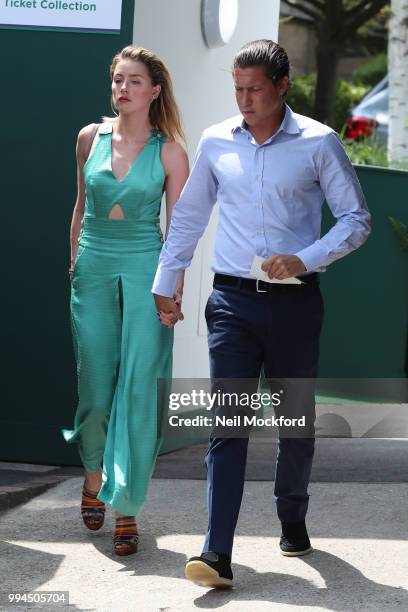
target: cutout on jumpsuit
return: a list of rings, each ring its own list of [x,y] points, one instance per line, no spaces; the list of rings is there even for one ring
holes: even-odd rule
[[[108,218],[111,219],[118,220],[122,220],[125,218],[123,210],[120,204],[119,203],[115,203],[112,208],[109,214]]]

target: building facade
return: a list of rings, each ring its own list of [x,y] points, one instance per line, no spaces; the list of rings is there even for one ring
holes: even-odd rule
[[[277,38],[280,0],[239,0],[236,28],[228,44],[213,48],[206,47],[201,28],[202,0],[123,0],[120,28],[117,32],[67,29],[16,28],[2,29],[0,47],[4,61],[1,69],[6,95],[2,95],[2,243],[9,262],[3,269],[2,298],[4,362],[3,410],[0,419],[0,458],[4,460],[68,464],[78,462],[75,448],[62,440],[60,429],[71,424],[77,400],[75,368],[69,317],[69,227],[76,196],[75,144],[79,129],[111,112],[109,67],[113,54],[129,43],[148,47],[160,55],[171,71],[188,138],[188,150],[191,162],[202,130],[209,125],[237,112],[230,69],[234,52],[248,40],[265,37]],[[210,227],[201,242],[187,277],[184,302],[185,322],[176,327],[174,375],[179,377],[208,376],[208,364],[205,323],[203,317],[204,305],[211,286],[210,262],[216,215],[215,211]],[[230,0],[209,0],[213,11],[229,5]]]

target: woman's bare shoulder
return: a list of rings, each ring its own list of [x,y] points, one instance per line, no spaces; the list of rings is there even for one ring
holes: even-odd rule
[[[178,142],[174,140],[167,139],[163,144],[162,151],[162,158],[164,163],[171,165],[175,163],[185,163],[188,159],[186,151],[182,145]]]
[[[78,134],[78,143],[82,142],[83,141],[87,141],[91,138],[94,133],[96,128],[97,128],[98,124],[94,123],[91,123],[81,128]]]
[[[81,157],[85,156],[91,145],[94,134],[98,124],[92,123],[85,126],[79,131],[77,141],[77,148],[79,156]]]

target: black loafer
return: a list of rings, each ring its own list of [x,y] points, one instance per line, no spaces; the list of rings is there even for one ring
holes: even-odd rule
[[[285,556],[300,556],[305,555],[312,551],[312,549],[304,520],[303,522],[298,522],[288,523],[282,522],[282,534],[280,540],[280,546],[281,554]]]
[[[201,556],[191,557],[187,562],[185,568],[185,577],[196,584],[201,586],[205,586],[215,588],[228,588],[232,586],[233,576],[231,569],[231,561],[229,556],[223,553],[207,552],[200,555]]]

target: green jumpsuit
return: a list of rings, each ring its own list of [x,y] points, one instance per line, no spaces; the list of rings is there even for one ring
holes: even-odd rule
[[[173,330],[165,328],[158,320],[151,289],[163,240],[159,223],[159,216],[165,176],[161,158],[161,149],[165,136],[155,129],[125,177],[118,181],[112,173],[112,123],[103,123],[98,129],[96,142],[84,167],[86,196],[84,216],[72,279],[71,302],[71,320],[77,366],[79,399],[73,430],[63,430],[65,441],[77,442],[81,459],[86,471],[95,472],[103,465],[103,479],[98,498],[125,515],[136,515],[143,504],[161,441],[161,431],[167,406],[161,399],[159,379],[171,379]],[[109,213],[116,204],[122,208],[124,219],[109,219]]]

